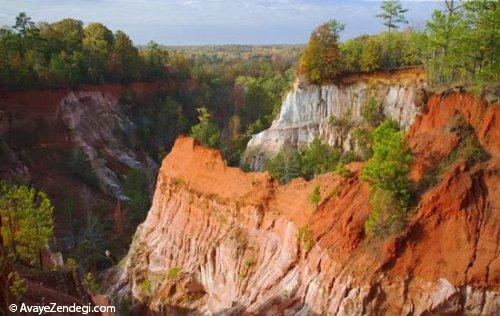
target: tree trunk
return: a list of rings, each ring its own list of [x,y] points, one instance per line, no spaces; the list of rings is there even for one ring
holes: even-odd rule
[[[40,246],[38,249],[38,253],[40,266],[40,270],[42,271],[44,270],[43,263],[42,249]],[[36,227],[36,232],[38,237],[39,231],[38,225],[34,226]]]
[[[10,210],[8,213],[9,221],[10,238],[11,238],[9,247],[11,247],[15,252],[15,244],[13,228],[12,223],[12,218]]]

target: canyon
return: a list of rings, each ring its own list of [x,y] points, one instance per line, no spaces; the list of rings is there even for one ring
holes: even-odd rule
[[[75,4],[6,5],[0,40],[0,316],[42,306],[107,307],[106,311],[94,309],[94,315],[251,316],[387,315],[500,315],[500,95],[498,71],[498,4],[494,1],[448,1],[433,5],[384,0],[377,4],[323,1],[272,4],[262,1],[223,4],[212,1],[95,4],[90,15],[83,2]],[[326,20],[312,30],[307,44],[304,32],[319,19]],[[219,26],[228,24],[236,27],[226,30]]]
[[[429,173],[455,151],[463,141],[463,135],[456,122],[463,120],[489,158],[483,161],[472,163],[459,157],[448,163],[448,167],[433,182],[417,193],[406,227],[401,233],[386,239],[378,239],[366,235],[363,226],[370,212],[369,200],[370,188],[359,176],[362,163],[352,163],[346,166],[352,173],[347,178],[328,172],[309,181],[300,178],[282,186],[265,172],[246,172],[226,165],[219,151],[201,147],[193,138],[179,137],[160,169],[152,206],[145,221],[138,227],[127,256],[107,274],[108,293],[117,303],[128,299],[152,312],[167,314],[264,315],[333,315],[374,314],[420,315],[428,313],[490,315],[500,311],[500,226],[500,179],[498,175],[500,164],[500,107],[462,92],[434,93],[425,97],[426,102],[416,100],[414,88],[379,86],[386,92],[384,113],[396,119],[406,130],[407,140],[414,156],[411,176],[415,186],[421,185]],[[268,131],[254,137],[249,146],[249,156],[265,157],[285,145],[293,147],[320,135],[334,144],[337,138],[322,134],[321,124],[335,111],[348,111],[350,102],[329,101],[317,108],[314,95],[328,91],[334,96],[346,95],[333,87],[304,87],[289,93],[279,117]],[[320,187],[320,202],[312,204],[309,197],[316,186]],[[361,84],[354,83],[347,91],[364,91]],[[303,93],[308,94],[307,101],[291,102]],[[262,158],[251,158],[256,170]],[[298,123],[283,128],[280,122]],[[257,152],[251,147],[261,141]],[[301,107],[307,103],[310,111]]]
[[[165,90],[164,85],[158,82],[139,82],[128,85],[115,84],[82,86],[77,89],[58,89],[5,92],[0,95],[0,108],[2,116],[0,123],[0,132],[4,135],[10,135],[9,144],[12,156],[10,166],[3,166],[1,171],[3,179],[12,179],[23,178],[23,182],[39,183],[40,187],[49,188],[56,183],[50,183],[60,181],[61,173],[49,169],[61,168],[50,164],[56,160],[55,155],[61,155],[56,151],[70,151],[78,149],[89,161],[99,180],[100,189],[112,199],[125,199],[117,175],[127,168],[144,168],[150,161],[145,157],[139,157],[139,153],[132,152],[115,133],[118,131],[132,128],[131,123],[120,108],[119,99],[125,93],[132,93],[145,100]],[[38,156],[28,167],[14,156],[23,152]],[[52,154],[51,158],[44,157],[43,153]],[[49,180],[44,175],[50,174]]]
[[[92,212],[98,208],[105,212],[104,219],[108,221],[113,218],[113,211],[118,200],[123,201],[127,199],[123,192],[123,176],[127,170],[136,169],[157,171],[157,167],[146,154],[131,148],[118,136],[120,131],[134,129],[121,107],[121,98],[125,93],[133,94],[146,101],[169,89],[163,82],[136,82],[127,85],[119,84],[85,85],[72,89],[66,88],[41,90],[5,91],[0,93],[0,131],[2,135],[0,171],[2,181],[27,184],[48,193],[54,206],[54,243],[44,250],[44,264],[50,271],[30,271],[23,267],[19,268],[20,273],[27,276],[27,290],[24,301],[28,304],[41,304],[45,300],[68,305],[72,304],[85,305],[90,302],[98,302],[98,296],[92,296],[86,292],[83,277],[63,264],[68,260],[68,252],[85,240],[78,236]],[[80,164],[73,166],[68,165],[76,153],[81,155],[79,160],[88,162],[88,166]],[[122,243],[124,251],[129,237],[119,236],[118,242]],[[96,176],[93,183],[88,182],[90,172]],[[108,231],[106,237],[113,236],[114,231]]]
[[[136,313],[235,315],[314,315],[387,314],[419,315],[431,313],[491,315],[500,310],[499,284],[500,194],[500,150],[499,105],[457,90],[440,94],[429,92],[423,71],[418,68],[388,72],[346,75],[336,83],[322,86],[307,85],[299,79],[284,100],[281,112],[269,129],[253,136],[244,155],[244,163],[258,172],[248,172],[228,166],[219,151],[202,147],[192,138],[180,136],[160,168],[144,153],[132,149],[117,132],[135,128],[121,109],[120,99],[124,93],[134,93],[142,101],[164,92],[171,93],[180,87],[158,82],[83,86],[79,88],[6,92],[1,95],[0,104],[3,116],[0,126],[3,135],[8,135],[12,147],[1,169],[2,178],[30,183],[47,191],[57,203],[66,191],[104,203],[112,216],[116,201],[127,201],[120,180],[126,170],[139,169],[158,173],[153,203],[145,221],[138,227],[125,258],[107,272],[104,281],[107,296],[119,307],[130,300]],[[261,170],[265,160],[284,148],[297,149],[319,138],[346,151],[357,149],[352,132],[362,121],[361,109],[372,97],[378,102],[384,115],[397,121],[405,131],[408,143],[414,155],[411,177],[415,187],[422,187],[437,166],[453,157],[464,141],[464,131],[458,122],[463,122],[488,156],[488,160],[472,163],[459,157],[447,163],[447,168],[416,194],[406,228],[399,234],[386,239],[376,239],[365,234],[364,224],[370,212],[370,187],[359,178],[363,162],[349,163],[350,177],[328,172],[309,181],[300,178],[283,185]],[[78,149],[85,155],[99,180],[99,187],[91,188],[60,171],[69,151]],[[27,299],[36,304],[41,296],[53,297],[57,282],[43,286],[30,280]],[[55,220],[57,237],[70,234],[62,217]],[[320,188],[320,202],[311,204],[310,197],[316,187]],[[332,117],[346,121],[344,129],[330,125]],[[70,291],[63,292],[65,299],[85,302]]]

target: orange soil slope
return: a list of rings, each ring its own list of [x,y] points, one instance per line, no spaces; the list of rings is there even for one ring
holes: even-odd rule
[[[422,196],[405,233],[396,239],[386,242],[381,253],[377,251],[367,252],[363,224],[369,213],[369,188],[358,179],[360,165],[350,166],[355,175],[349,179],[343,179],[333,174],[325,174],[309,182],[299,179],[283,186],[278,185],[267,173],[246,173],[236,168],[227,168],[218,151],[200,147],[190,138],[182,137],[178,139],[171,154],[164,160],[161,173],[170,178],[182,179],[192,191],[253,205],[262,204],[266,211],[287,217],[299,226],[310,223],[316,242],[339,260],[352,263],[354,270],[359,268],[360,275],[369,276],[366,270],[386,270],[392,275],[404,278],[414,276],[433,281],[443,276],[459,287],[465,284],[498,289],[500,285],[499,235],[500,231],[500,179],[498,175],[500,144],[499,107],[482,102],[463,94],[452,94],[444,97],[437,95],[430,97],[426,113],[419,118],[408,133],[408,141],[415,154],[413,174],[422,174],[440,159],[449,154],[459,141],[459,136],[447,129],[455,114],[460,113],[475,130],[479,140],[491,157],[488,162],[471,167],[462,161],[455,162],[437,184]],[[322,199],[317,211],[308,199],[316,184],[321,186]]]
[[[152,207],[145,222],[138,228],[128,255],[112,276],[110,293],[128,293],[153,310],[172,307],[216,313],[284,315],[307,314],[395,314],[456,313],[491,314],[500,310],[500,263],[499,256],[500,220],[499,133],[499,106],[482,102],[463,94],[453,93],[445,96],[435,95],[431,97],[423,114],[410,129],[407,139],[415,157],[412,172],[413,180],[419,181],[458,145],[462,135],[452,126],[458,114],[462,115],[489,156],[487,161],[474,164],[458,159],[450,163],[444,172],[436,177],[435,183],[417,197],[405,231],[387,240],[372,239],[365,235],[363,226],[370,212],[370,188],[359,179],[360,163],[348,165],[353,175],[347,179],[329,172],[310,181],[298,179],[281,186],[266,173],[246,173],[236,168],[227,167],[218,151],[201,147],[192,138],[180,137],[161,167]],[[321,189],[321,200],[317,207],[308,199],[317,184]],[[175,279],[165,277],[173,266],[183,272]],[[305,226],[310,229],[309,243],[301,240],[300,233]],[[151,293],[143,294],[144,279],[151,282]],[[183,300],[187,295],[192,301]]]

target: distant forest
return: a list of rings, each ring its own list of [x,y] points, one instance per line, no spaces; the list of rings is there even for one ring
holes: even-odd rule
[[[145,46],[136,47],[128,35],[121,31],[113,32],[101,23],[91,23],[85,26],[82,21],[69,18],[53,23],[40,22],[36,23],[24,13],[20,13],[16,18],[15,26],[0,28],[0,87],[7,89],[16,89],[73,86],[86,83],[126,82],[162,79],[174,72],[186,77],[191,75],[190,70],[202,63],[211,65],[250,61],[262,62],[269,61],[286,64],[293,60],[297,60],[302,50],[302,46],[241,46],[237,45],[231,46],[167,47],[151,42]]]

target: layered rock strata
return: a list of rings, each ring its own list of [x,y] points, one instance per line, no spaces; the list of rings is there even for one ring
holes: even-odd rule
[[[242,162],[255,170],[261,170],[266,159],[270,158],[284,148],[297,149],[311,142],[316,138],[320,138],[332,146],[340,147],[347,151],[356,149],[356,142],[353,136],[354,128],[362,125],[363,119],[362,112],[364,108],[373,97],[380,111],[384,115],[398,122],[403,129],[409,128],[425,104],[427,96],[427,86],[423,71],[416,69],[411,69],[384,73],[373,73],[347,76],[340,79],[334,84],[320,85],[308,85],[297,80],[293,89],[285,96],[279,115],[273,122],[270,128],[254,135],[248,144]]]
[[[347,179],[331,173],[322,175],[309,182],[299,178],[286,185],[279,185],[266,173],[248,173],[226,166],[218,151],[202,148],[192,138],[179,138],[172,151],[165,159],[160,170],[153,203],[145,222],[139,226],[128,254],[119,266],[111,273],[109,293],[117,300],[129,298],[153,311],[199,315],[345,315],[363,314],[419,315],[432,313],[490,315],[500,312],[500,231],[499,122],[500,108],[463,94],[453,93],[446,96],[434,95],[408,130],[408,141],[415,155],[412,177],[416,183],[460,145],[461,133],[451,124],[458,115],[468,124],[488,157],[484,162],[472,163],[456,158],[426,191],[417,196],[406,229],[397,236],[382,240],[373,239],[365,235],[363,226],[370,211],[369,200],[370,190],[359,178],[360,163],[348,165],[353,175]],[[320,186],[321,198],[317,205],[311,203],[309,197],[316,186]]]

